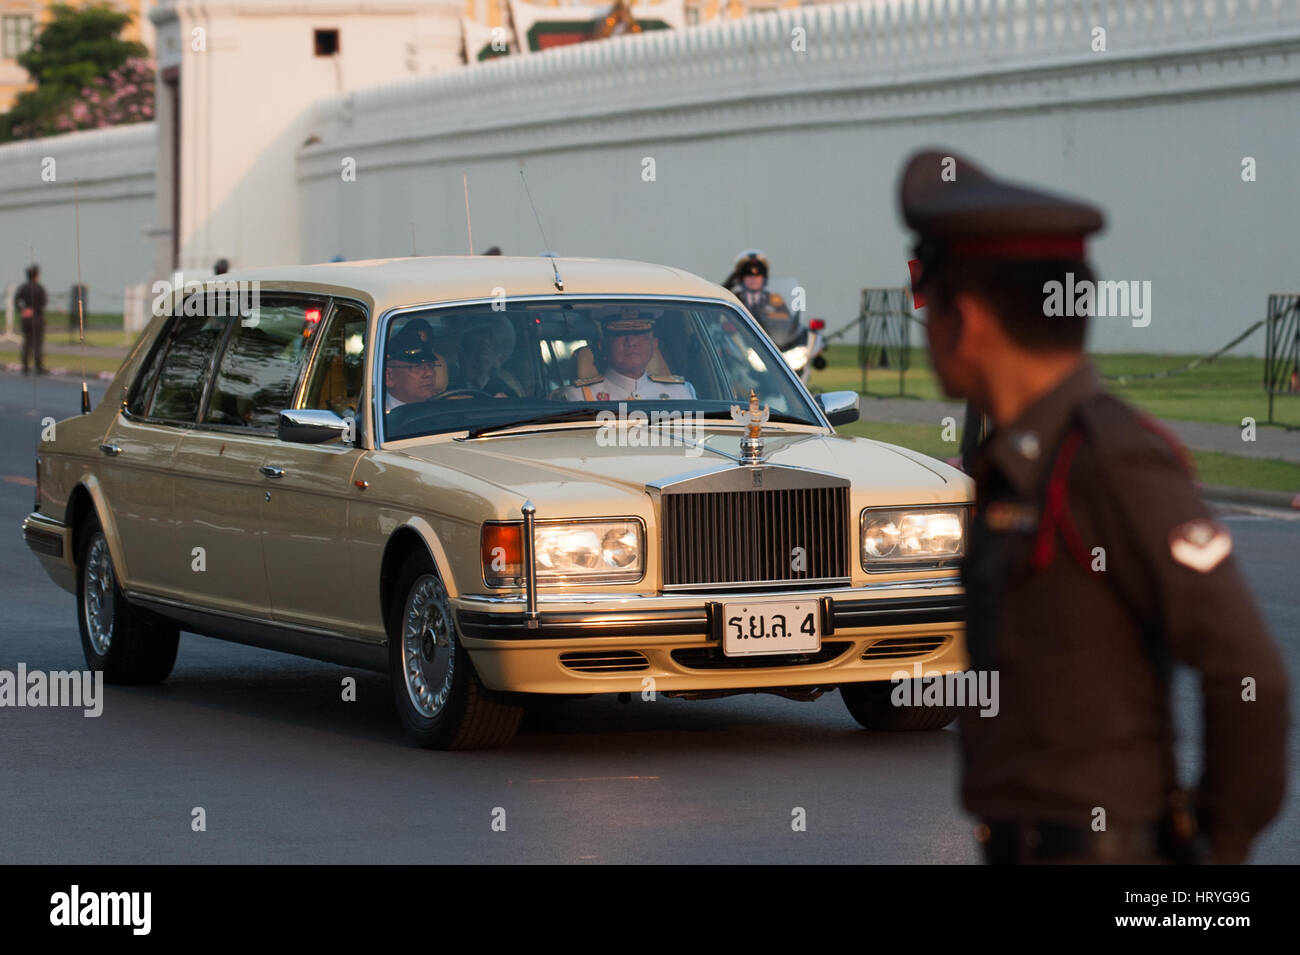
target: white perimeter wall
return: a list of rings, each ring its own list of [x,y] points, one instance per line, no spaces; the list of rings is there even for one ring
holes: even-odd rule
[[[903,159],[916,148],[939,144],[960,151],[996,172],[1088,197],[1106,208],[1110,227],[1093,249],[1102,277],[1152,282],[1152,322],[1140,329],[1121,319],[1097,319],[1092,346],[1101,351],[1203,352],[1215,348],[1264,315],[1267,293],[1300,289],[1300,184],[1300,4],[1295,0],[1092,3],[1064,0],[934,3],[904,0],[803,9],[685,30],[614,39],[365,90],[321,102],[304,127],[322,141],[298,151],[302,261],[411,254],[412,238],[419,254],[462,253],[467,248],[462,173],[469,175],[476,252],[493,243],[523,255],[544,248],[518,178],[524,165],[551,247],[566,255],[616,256],[666,262],[720,281],[738,250],[755,245],[769,253],[775,275],[797,275],[808,290],[809,309],[837,328],[856,315],[861,287],[904,284],[909,243],[896,211],[896,181]],[[1247,155],[1257,160],[1258,182],[1243,183],[1240,164]],[[1106,53],[1091,50],[1095,26],[1106,27]],[[356,159],[357,181],[342,181],[342,158]],[[655,159],[655,181],[642,181],[644,157]],[[1262,352],[1262,332],[1241,350]],[[791,50],[802,28],[807,52]]]
[[[33,253],[42,270],[41,281],[52,298],[51,309],[67,308],[67,295],[76,278],[76,221],[74,191],[80,195],[81,277],[89,289],[88,307],[93,311],[122,312],[124,286],[150,279],[152,244],[146,230],[154,220],[156,129],[152,122],[104,130],[80,132],[35,141],[0,145],[0,288],[25,280],[23,272]],[[53,159],[53,182],[42,178],[47,159]]]

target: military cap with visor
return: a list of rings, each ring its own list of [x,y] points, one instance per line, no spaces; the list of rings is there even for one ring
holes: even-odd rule
[[[994,178],[970,160],[951,152],[925,151],[913,155],[906,164],[898,186],[902,219],[918,235],[914,254],[920,265],[913,274],[913,287],[920,290],[944,264],[962,262],[1085,261],[1085,238],[1103,228],[1104,216],[1096,206],[1055,193]]]
[[[595,316],[607,336],[651,332],[655,330],[657,320],[662,314],[662,310],[643,308],[633,305],[602,308]]]
[[[426,320],[418,318],[411,321],[395,334],[390,335],[385,352],[386,360],[412,363],[433,362],[441,359],[433,347],[433,330]]]

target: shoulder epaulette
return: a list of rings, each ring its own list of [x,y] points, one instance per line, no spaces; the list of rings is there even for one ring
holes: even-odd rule
[[[685,383],[684,377],[675,375],[651,375],[646,376],[652,381],[659,383],[681,384]]]
[[[573,387],[585,387],[593,385],[604,380],[602,374],[588,377],[576,379],[572,382]]]

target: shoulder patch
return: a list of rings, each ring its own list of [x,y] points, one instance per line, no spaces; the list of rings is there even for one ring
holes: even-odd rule
[[[575,379],[572,384],[573,387],[587,387],[603,381],[604,377],[600,375]]]
[[[675,375],[648,375],[648,378],[652,381],[659,383],[681,384],[685,383],[684,377]]]
[[[769,293],[769,303],[772,305],[784,305],[783,298],[777,293]]]
[[[1184,566],[1201,573],[1208,573],[1220,564],[1232,551],[1232,539],[1226,528],[1207,519],[1197,519],[1178,526],[1170,534],[1170,552],[1173,559]]]

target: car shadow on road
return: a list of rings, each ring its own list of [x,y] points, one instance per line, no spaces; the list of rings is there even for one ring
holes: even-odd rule
[[[955,750],[955,730],[926,733],[871,732],[858,727],[835,691],[809,704],[769,694],[748,693],[710,700],[685,700],[658,695],[650,701],[632,693],[626,703],[613,694],[528,698],[524,720],[508,751],[541,753],[572,749],[574,741],[592,753],[624,751],[628,748],[701,751],[742,748],[776,751],[816,743],[891,752],[933,753],[935,749]],[[112,692],[156,701],[159,706],[197,707],[228,715],[235,723],[247,720],[273,722],[316,733],[340,735],[373,743],[414,748],[404,735],[395,711],[387,676],[369,671],[350,669],[246,647],[216,646],[186,633],[174,674],[157,687],[113,687]]]

